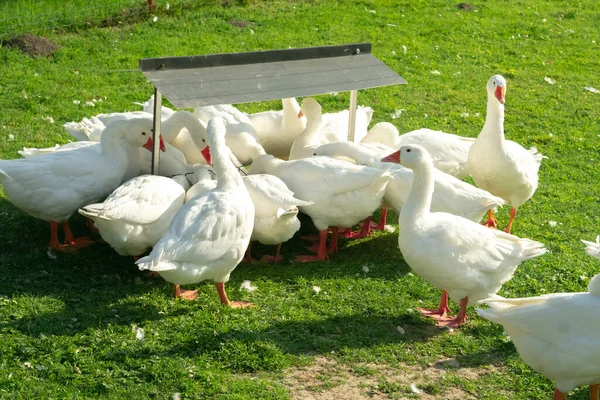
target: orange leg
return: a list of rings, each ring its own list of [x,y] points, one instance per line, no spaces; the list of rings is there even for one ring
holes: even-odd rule
[[[94,243],[94,241],[86,237],[75,238],[69,226],[68,221],[63,221],[63,228],[65,236],[65,244],[70,247],[75,248],[81,248],[86,247]]]
[[[197,298],[197,290],[189,291],[191,290],[182,290],[179,285],[174,285],[175,291],[175,298],[180,298],[184,300],[193,300]]]
[[[280,254],[280,250],[282,245],[280,242],[277,247],[276,251],[275,256],[265,255],[262,256],[260,260],[262,262],[272,262],[274,266],[278,261],[281,261],[283,257]]]
[[[497,226],[497,222],[493,215],[493,211],[492,210],[488,210],[488,218],[487,220],[483,225],[490,228],[496,228]]]
[[[461,298],[459,311],[455,318],[451,319],[443,320],[439,320],[437,325],[440,327],[455,327],[460,325],[466,322],[467,318],[466,314],[466,310],[468,302],[468,297],[466,297],[462,299]]]
[[[244,257],[242,260],[243,262],[251,264],[254,264],[254,260],[252,259],[251,252],[251,242],[249,242],[248,246],[245,252]]]
[[[345,238],[352,239],[362,238],[370,236],[371,232],[370,233],[371,227],[371,218],[369,215],[363,222],[360,231],[356,232],[353,232],[352,230],[345,232]]]
[[[317,256],[307,256],[309,255],[301,256],[297,256],[295,261],[302,262],[306,262],[319,261],[328,260],[326,245],[327,236],[328,232],[327,229],[319,231],[319,241],[317,251]],[[332,238],[333,240],[333,233]]]
[[[374,226],[372,225],[371,227],[376,230],[383,231],[384,231],[387,219],[387,215],[388,209],[384,208],[381,208],[381,211],[379,223]]]
[[[224,282],[215,282],[215,286],[219,294],[221,304],[229,306],[233,308],[242,308],[253,307],[255,306],[251,303],[243,301],[233,302],[229,301],[224,286]]]
[[[599,400],[600,388],[600,384],[593,384],[595,385],[590,385],[590,400]]]
[[[510,212],[510,219],[507,227],[505,230],[506,233],[510,233],[514,219],[516,215],[517,211],[517,209],[511,207]]]
[[[49,246],[55,249],[62,251],[64,251],[65,250],[60,247],[62,247],[58,240],[58,226],[57,222],[53,221],[50,221],[51,234],[51,238],[49,244]]]
[[[417,308],[418,312],[419,310],[423,316],[429,317],[438,320],[447,318],[447,313],[452,313],[448,306],[448,293],[443,289],[441,300],[438,309],[431,309]]]
[[[553,400],[566,400],[566,393],[563,393],[561,392],[557,389],[555,389],[553,397]]]

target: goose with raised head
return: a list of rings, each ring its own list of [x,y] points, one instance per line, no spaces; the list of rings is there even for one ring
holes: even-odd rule
[[[208,136],[217,183],[214,189],[194,197],[182,206],[173,219],[169,228],[156,245],[148,256],[141,258],[137,262],[140,269],[158,272],[165,280],[175,285],[175,296],[187,299],[197,298],[197,291],[182,291],[180,285],[194,284],[208,279],[213,280],[222,304],[234,307],[246,307],[252,304],[244,302],[230,302],[225,291],[225,283],[242,258],[251,238],[254,219],[254,207],[238,171],[230,160],[230,151],[225,142],[226,127],[221,118],[212,118],[208,124]]]
[[[430,212],[446,212],[466,218],[475,222],[479,222],[487,210],[504,205],[504,200],[435,168],[433,169],[434,184]],[[408,197],[413,179],[413,171],[398,164],[383,163],[378,160],[391,152],[383,153],[384,149],[390,149],[386,146],[369,148],[365,146],[373,143],[365,143],[357,144],[349,142],[337,142],[319,146],[313,153],[318,156],[342,157],[352,159],[355,163],[382,169],[389,169],[392,177],[386,188],[384,199],[384,205],[400,212]],[[385,226],[387,210],[383,208],[381,218],[376,228],[382,230]],[[363,230],[367,229],[363,224]]]
[[[69,217],[81,207],[94,202],[110,193],[122,183],[130,161],[126,146],[152,148],[151,132],[152,128],[150,121],[141,118],[110,124],[106,129],[100,143],[67,151],[57,152],[34,157],[14,160],[0,160],[0,182],[3,186],[6,197],[14,205],[34,217],[50,222],[51,228],[50,246],[59,250],[82,247],[91,243],[87,238],[74,239],[68,224]],[[58,240],[58,224],[62,222],[65,233],[66,244],[62,245]],[[161,149],[165,148],[161,137]]]
[[[276,111],[268,111],[251,114],[248,117],[256,129],[259,137],[259,141],[267,154],[271,154],[282,159],[287,159],[290,153],[291,147],[296,137],[305,129],[306,123],[306,119],[297,117],[300,111],[300,106],[295,98],[282,99],[282,110]]]
[[[501,75],[494,75],[487,83],[486,88],[488,95],[486,118],[483,128],[468,154],[468,169],[476,185],[505,200],[511,205],[510,214],[510,219],[505,231],[510,233],[517,210],[520,206],[533,196],[538,186],[538,172],[543,156],[534,148],[527,150],[517,143],[505,139],[504,130],[504,108],[506,88],[506,81]],[[496,227],[497,223],[493,216],[493,212],[489,210],[486,226]]]
[[[316,256],[299,256],[298,261],[328,260],[326,242],[329,227],[349,228],[370,216],[381,204],[386,186],[392,176],[386,171],[368,167],[355,165],[327,157],[316,157],[298,160],[284,161],[269,155],[264,155],[253,161],[248,174],[271,174],[281,179],[297,198],[314,203],[307,206],[299,206],[300,210],[310,216],[315,226],[319,231],[319,238]],[[332,229],[332,237],[328,251],[337,251],[337,229]]]
[[[134,178],[124,183],[112,192],[103,203],[89,204],[79,209],[79,213],[93,221],[103,240],[111,246],[120,255],[137,257],[156,244],[166,231],[175,215],[184,203],[185,188],[170,178],[152,175],[143,175]]]
[[[439,307],[433,310],[420,309],[422,314],[438,320],[438,326],[458,326],[466,321],[466,309],[468,305],[496,294],[505,282],[511,279],[518,265],[525,260],[539,256],[546,252],[544,245],[532,240],[520,238],[501,231],[492,230],[465,218],[442,212],[430,213],[432,196],[434,189],[434,167],[430,156],[423,147],[416,145],[409,145],[382,159],[383,162],[397,162],[413,171],[411,190],[399,215],[399,248],[407,264],[418,274],[434,286],[442,290],[442,297]],[[449,317],[448,298],[460,303],[460,309],[455,318]]]
[[[590,385],[590,399],[599,400],[600,381],[600,273],[590,280],[587,292],[573,293],[560,293],[548,294],[536,297],[507,299],[498,296],[482,300],[491,308],[476,310],[480,316],[502,325],[525,363],[555,382],[554,400],[565,400],[568,393],[577,386]],[[598,237],[596,242],[583,241],[587,246],[587,253],[600,259],[600,245]]]
[[[264,149],[259,142],[259,137],[257,132],[247,115],[243,113],[233,106],[226,104],[198,107],[194,109],[194,114],[197,118],[206,123],[213,117],[217,117],[221,118],[225,121],[226,131],[226,144],[238,160],[244,165],[248,165],[257,157],[263,154],[266,154]]]

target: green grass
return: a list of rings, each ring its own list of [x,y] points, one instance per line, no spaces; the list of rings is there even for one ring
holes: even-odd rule
[[[424,382],[421,388],[441,399],[449,386],[480,399],[546,399],[553,384],[524,365],[501,327],[480,319],[469,309],[470,323],[454,332],[441,331],[412,311],[416,306],[437,304],[439,292],[411,272],[399,253],[396,234],[382,233],[361,241],[346,241],[329,263],[297,264],[286,260],[279,265],[239,265],[227,286],[231,298],[252,301],[258,307],[241,311],[221,307],[212,283],[198,284],[199,300],[191,303],[174,300],[168,283],[142,277],[129,258],[118,257],[107,245],[96,245],[75,254],[59,254],[55,260],[47,255],[48,225],[19,211],[2,197],[0,201],[0,334],[0,398],[170,398],[177,392],[184,398],[239,399],[287,398],[293,389],[284,382],[286,369],[309,365],[318,357],[333,358],[358,376],[371,376],[374,364],[395,371],[399,376],[408,368],[424,368],[442,359],[455,358],[461,368],[437,380]],[[7,48],[0,48],[0,158],[16,158],[22,146],[48,146],[70,140],[61,124],[93,114],[137,109],[131,102],[147,100],[153,88],[139,72],[116,72],[137,68],[139,58],[329,45],[365,41],[373,42],[373,53],[408,81],[407,85],[359,91],[359,103],[375,108],[374,122],[391,121],[403,132],[423,126],[476,137],[484,121],[486,94],[483,86],[495,72],[508,78],[505,135],[548,156],[540,170],[540,186],[533,199],[520,208],[513,233],[544,242],[552,253],[523,264],[499,293],[509,297],[586,289],[587,279],[599,270],[598,262],[584,254],[579,238],[592,240],[600,231],[600,201],[598,156],[600,95],[583,90],[586,85],[599,88],[600,2],[474,1],[475,11],[463,11],[446,1],[315,1],[270,1],[244,7],[211,6],[170,15],[161,13],[156,23],[148,16],[137,23],[45,35],[62,47],[49,59],[33,59]],[[410,388],[388,373],[373,389],[392,398],[412,397]],[[343,109],[349,102],[347,92],[334,96],[318,96],[326,111]],[[331,371],[318,377],[320,391],[330,390],[339,380]],[[278,108],[278,102],[239,105],[247,112]],[[302,252],[303,241],[295,238],[283,247],[286,255]],[[241,282],[249,278],[258,289],[251,293],[240,290]],[[569,399],[588,399],[587,388],[573,391]],[[465,368],[486,372],[467,379],[459,372]],[[246,20],[252,24],[242,29],[229,25],[229,20]],[[74,217],[76,233],[86,233],[82,220]],[[507,223],[507,209],[500,211],[501,227]],[[256,245],[254,256],[273,249]],[[93,99],[103,99],[93,108],[82,105]],[[145,340],[136,340],[137,327],[145,331]],[[399,109],[406,110],[394,121],[390,115]],[[544,76],[557,80],[553,86],[544,81]],[[395,327],[403,326],[407,332],[401,336]],[[16,10],[16,1],[4,6]]]

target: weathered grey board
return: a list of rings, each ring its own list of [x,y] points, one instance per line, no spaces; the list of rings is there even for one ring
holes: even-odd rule
[[[140,70],[174,106],[180,108],[189,108],[217,104],[243,103],[338,92],[406,83],[404,79],[371,54],[371,43],[362,43],[337,46],[331,46],[243,53],[237,53],[145,59],[140,60]]]

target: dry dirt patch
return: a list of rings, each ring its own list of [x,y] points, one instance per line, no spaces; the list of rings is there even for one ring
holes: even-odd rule
[[[6,40],[3,44],[4,46],[9,47],[16,48],[20,50],[24,53],[32,57],[45,57],[54,53],[59,47],[56,43],[42,37],[31,34],[26,34]]]
[[[468,379],[476,379],[483,375],[493,373],[499,369],[495,367],[483,368],[461,368],[459,363],[454,359],[442,360],[433,365],[426,367],[404,364],[397,368],[392,368],[375,364],[355,364],[351,366],[340,364],[335,360],[324,357],[316,357],[310,366],[287,369],[283,383],[290,391],[292,399],[303,400],[353,400],[368,399],[372,400],[393,399],[417,399],[431,400],[436,399],[459,400],[476,399],[476,396],[457,387],[446,386],[441,388],[441,392],[434,395],[425,392],[419,393],[414,392],[410,385],[415,385],[417,389],[433,384],[450,376]],[[385,387],[393,387],[391,391]]]

